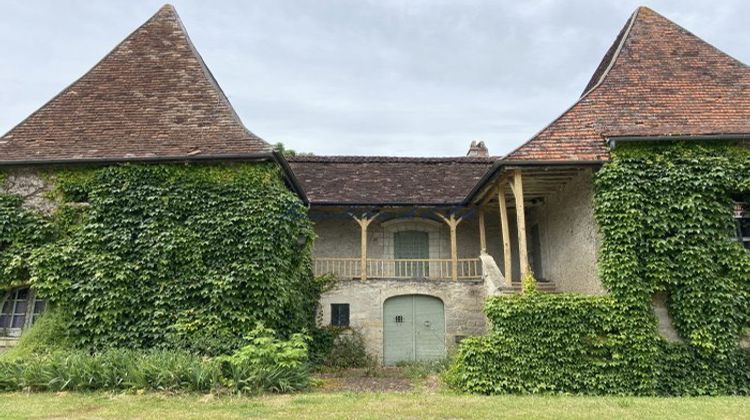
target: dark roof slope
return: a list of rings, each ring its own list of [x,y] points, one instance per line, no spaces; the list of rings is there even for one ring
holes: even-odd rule
[[[172,157],[202,157],[266,153],[272,151],[270,146],[245,128],[191,42],[174,8],[167,4],[114,49],[88,72],[0,139],[0,162],[37,161],[63,161],[84,159],[103,160]]]
[[[298,156],[288,158],[291,167],[305,190],[312,205],[338,204],[345,205],[449,205],[461,203],[467,194],[497,158],[480,157],[420,158],[349,156]]]
[[[507,157],[511,160],[607,160],[609,155],[604,139],[621,136],[680,136],[750,134],[750,68],[707,43],[691,33],[648,8],[642,7],[635,11],[602,61],[581,98],[560,117]]]

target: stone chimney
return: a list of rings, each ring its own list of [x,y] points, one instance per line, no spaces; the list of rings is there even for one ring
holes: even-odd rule
[[[469,157],[488,157],[489,155],[488,149],[483,141],[472,141],[468,152],[466,156]]]

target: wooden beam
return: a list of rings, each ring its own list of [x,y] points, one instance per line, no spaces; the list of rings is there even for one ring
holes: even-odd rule
[[[485,215],[484,208],[480,207],[478,211],[479,223],[480,248],[480,253],[486,253],[486,240],[485,219]]]
[[[361,231],[361,241],[360,264],[360,276],[361,280],[367,280],[367,230],[369,225],[372,221],[376,219],[377,214],[369,218],[364,214],[360,217],[352,216],[356,222],[360,225]]]
[[[513,174],[513,179],[512,188],[516,205],[516,215],[518,236],[519,256],[519,262],[521,275],[522,279],[528,273],[529,269],[525,219],[525,210],[523,196],[523,179],[521,170],[515,170]]]
[[[456,219],[454,214],[451,214],[448,218],[439,213],[435,213],[450,227],[451,256],[452,274],[452,280],[456,281],[458,278],[458,267],[457,244],[457,227],[459,223],[464,219],[462,218]]]
[[[508,286],[512,286],[512,260],[509,225],[508,220],[508,215],[504,184],[500,184],[498,190],[498,201],[500,221],[502,236],[504,263],[505,278]]]

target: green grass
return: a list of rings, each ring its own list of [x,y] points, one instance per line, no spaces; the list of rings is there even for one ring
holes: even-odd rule
[[[269,395],[257,397],[219,397],[208,395],[119,394],[97,393],[26,394],[20,393],[0,394],[0,418],[116,418],[131,417],[160,419],[173,418],[234,418],[247,417],[270,418],[480,418],[547,418],[551,419],[584,418],[663,418],[702,419],[709,418],[732,419],[750,418],[750,398],[717,397],[713,398],[666,398],[511,396],[488,397],[456,395],[443,392],[414,392],[410,393],[311,393],[287,395]]]

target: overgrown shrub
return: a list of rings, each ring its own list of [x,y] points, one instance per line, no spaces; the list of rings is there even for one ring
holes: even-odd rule
[[[275,339],[273,331],[259,327],[254,330],[248,340],[250,344],[230,356],[218,358],[203,357],[180,350],[150,350],[146,351],[115,349],[93,354],[80,351],[37,354],[22,358],[0,359],[0,391],[53,391],[136,390],[182,392],[235,392],[244,393],[273,392],[290,392],[308,387],[309,377],[306,367],[306,338],[296,334],[288,341]]]
[[[301,334],[294,334],[286,341],[278,339],[274,331],[258,325],[247,338],[250,343],[230,356],[225,356],[218,359],[222,364],[227,386],[241,392],[255,392],[259,390],[274,392],[289,392],[305,388],[309,385],[308,358],[308,342],[310,338]]]
[[[375,363],[374,359],[367,353],[364,338],[358,331],[348,328],[328,326],[330,327],[317,328],[314,332],[313,339],[315,351],[310,353],[315,356],[312,360],[314,365],[322,366],[340,369],[372,367]]]
[[[99,351],[110,348],[179,348],[207,355],[228,354],[245,344],[243,338],[259,321],[285,336],[312,327],[320,288],[312,278],[310,253],[313,231],[301,201],[284,186],[277,168],[269,164],[183,166],[169,165],[127,165],[56,173],[51,178],[56,184],[57,197],[64,203],[87,202],[88,206],[62,206],[57,215],[61,232],[61,239],[34,249],[30,265],[31,279],[39,296],[48,300],[66,315],[68,333],[73,345],[86,350]]]
[[[656,340],[654,336],[636,328],[624,317],[612,316],[618,312],[617,303],[609,296],[594,297],[572,294],[556,295],[532,292],[518,295],[493,297],[487,301],[485,311],[493,326],[488,336],[467,338],[463,341],[445,378],[451,386],[465,391],[485,394],[508,393],[548,393],[619,394],[648,393],[653,387],[654,358],[648,354],[656,350]]]
[[[71,346],[67,338],[65,331],[67,323],[62,312],[51,308],[41,315],[31,328],[23,332],[16,346],[4,353],[0,353],[0,359],[10,360],[26,358],[38,355],[49,354],[55,352],[68,350]]]

